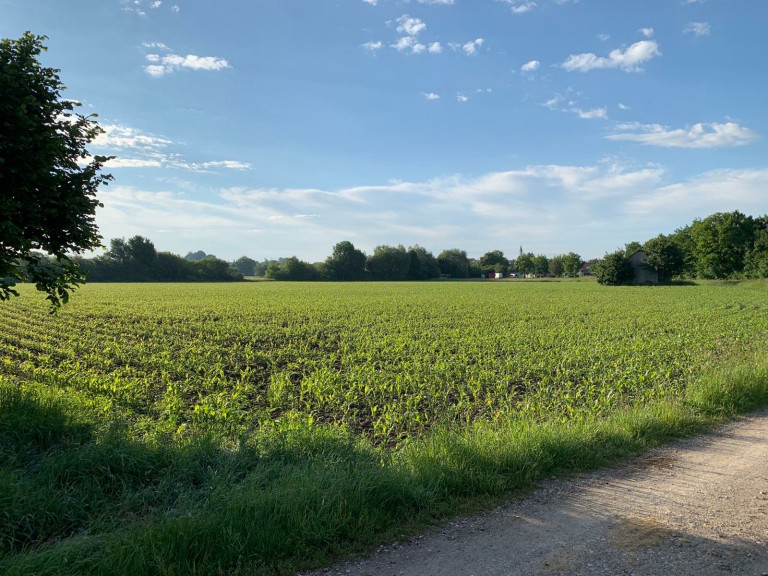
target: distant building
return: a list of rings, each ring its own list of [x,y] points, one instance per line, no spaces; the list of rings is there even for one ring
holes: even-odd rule
[[[642,250],[638,250],[628,257],[634,273],[633,284],[637,285],[654,284],[659,284],[659,276],[656,270],[645,264],[647,253]]]

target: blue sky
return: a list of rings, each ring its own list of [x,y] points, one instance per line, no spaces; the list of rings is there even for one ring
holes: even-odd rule
[[[551,255],[575,250],[585,258],[598,257],[633,240],[642,241],[718,211],[768,212],[768,57],[768,0],[219,0],[0,0],[0,37],[18,37],[27,30],[49,36],[43,62],[60,69],[66,97],[83,102],[82,113],[96,113],[105,131],[90,152],[117,156],[108,168],[116,180],[101,191],[97,222],[105,239],[141,234],[152,239],[158,249],[181,253],[203,250],[229,260],[245,255],[258,259],[295,255],[312,262],[326,258],[337,241],[348,240],[369,253],[379,244],[420,244],[436,253],[457,246],[473,257],[497,248],[514,257],[519,249]]]

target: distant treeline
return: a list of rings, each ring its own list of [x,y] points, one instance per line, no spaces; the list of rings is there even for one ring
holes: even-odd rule
[[[458,278],[473,278],[488,277],[491,273],[505,276],[514,272],[524,275],[552,276],[577,275],[583,263],[580,256],[572,252],[551,258],[541,255],[535,256],[531,253],[521,254],[513,261],[507,258],[501,250],[494,250],[486,253],[478,259],[470,259],[465,251],[458,249],[445,250],[436,257],[423,247],[416,245],[411,247],[382,245],[375,248],[373,254],[367,255],[347,240],[334,245],[332,254],[323,262],[311,263],[303,261],[295,256],[277,261],[258,263],[246,257],[241,258],[233,264],[246,275],[260,275],[261,269],[265,277],[276,280],[289,281],[355,281],[360,280],[383,281],[417,281],[443,277]]]
[[[674,278],[713,279],[768,278],[768,215],[757,217],[747,216],[738,211],[727,213],[715,213],[703,219],[696,219],[691,224],[677,230],[671,235],[660,234],[644,243],[630,242],[623,248],[610,253],[590,268],[601,283],[614,285],[628,282],[633,275],[628,260],[629,256],[642,249],[647,255],[643,265],[657,272],[661,281]]]
[[[417,281],[443,277],[458,278],[487,277],[491,274],[529,276],[572,277],[582,273],[593,273],[604,284],[622,284],[632,277],[627,258],[642,248],[647,254],[645,265],[657,272],[661,281],[677,278],[724,279],[751,278],[768,278],[768,216],[754,217],[735,212],[718,213],[699,219],[669,235],[661,234],[643,243],[631,242],[601,259],[584,263],[580,255],[573,252],[552,257],[522,252],[512,261],[500,250],[491,250],[477,259],[469,258],[464,250],[456,249],[443,250],[437,257],[421,246],[377,246],[370,256],[347,241],[338,242],[326,261],[311,263],[292,257],[259,262],[244,255],[232,264],[201,251],[190,252],[184,257],[167,252],[158,252],[150,240],[141,236],[124,239],[113,239],[104,255],[89,259],[75,259],[88,274],[88,282],[238,281],[247,275],[283,281]]]
[[[225,261],[211,255],[197,260],[188,259],[169,252],[157,252],[153,243],[148,239],[141,236],[134,236],[128,240],[120,239],[111,240],[110,247],[104,255],[89,259],[75,259],[87,273],[87,281],[92,282],[203,282],[243,281],[242,273]]]

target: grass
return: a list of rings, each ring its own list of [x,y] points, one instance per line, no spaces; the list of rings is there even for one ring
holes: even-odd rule
[[[609,465],[672,439],[703,431],[726,419],[768,404],[768,360],[764,357],[717,371],[688,389],[682,397],[617,411],[602,419],[588,416],[546,422],[514,421],[503,425],[477,424],[461,430],[436,429],[424,439],[387,454],[361,439],[331,428],[297,422],[294,427],[244,440],[236,450],[221,450],[213,439],[200,438],[194,443],[150,444],[133,439],[125,427],[100,424],[93,406],[83,412],[84,403],[40,387],[3,383],[0,389],[0,434],[4,464],[0,478],[1,572],[7,574],[289,574],[402,535],[458,511],[496,502],[553,475],[569,474]]]
[[[235,286],[177,285],[88,286],[54,319],[30,291],[3,306],[0,316],[0,574],[290,574],[369,549],[460,513],[487,508],[527,490],[543,478],[605,467],[673,439],[707,430],[732,417],[768,405],[766,283],[680,287],[608,289],[591,282],[285,285],[256,281]]]

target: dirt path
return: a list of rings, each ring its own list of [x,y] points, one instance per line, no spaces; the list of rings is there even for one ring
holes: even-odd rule
[[[726,574],[768,576],[768,412],[763,412],[727,426],[710,435],[688,439],[654,451],[623,467],[567,480],[550,480],[526,498],[483,515],[462,519],[404,542],[381,548],[368,560],[342,564],[315,572],[312,576],[344,574],[373,576],[650,575],[721,575]]]

